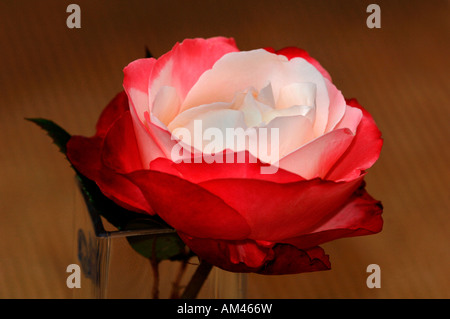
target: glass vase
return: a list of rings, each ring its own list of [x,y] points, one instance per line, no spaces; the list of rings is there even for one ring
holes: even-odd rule
[[[180,298],[184,289],[199,265],[198,257],[194,256],[187,262],[164,260],[155,267],[149,258],[145,258],[131,247],[130,240],[134,240],[167,233],[173,230],[146,227],[129,230],[119,230],[107,222],[91,205],[81,188],[77,186],[75,194],[74,218],[75,234],[74,257],[81,270],[80,288],[73,288],[73,297],[77,299],[144,299],[159,299]],[[213,267],[197,296],[200,299],[244,299],[246,294],[246,274],[228,272],[215,267]]]

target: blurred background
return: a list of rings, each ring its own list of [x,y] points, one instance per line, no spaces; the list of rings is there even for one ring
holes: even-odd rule
[[[377,235],[343,239],[322,245],[332,261],[332,270],[288,276],[249,276],[248,298],[450,298],[450,267],[449,138],[450,82],[448,77],[450,49],[449,1],[282,0],[278,1],[251,0],[201,1],[123,1],[1,0],[0,8],[0,298],[71,298],[72,292],[66,285],[66,265],[77,262],[72,253],[74,240],[73,203],[76,188],[72,171],[67,162],[43,131],[26,121],[24,117],[41,117],[52,119],[72,134],[93,135],[97,118],[110,99],[122,89],[123,69],[129,62],[144,56],[146,45],[156,58],[185,38],[223,36],[234,37],[241,51],[270,46],[279,49],[286,46],[297,46],[305,49],[329,71],[335,84],[347,98],[354,97],[373,115],[386,140],[381,156],[366,178],[368,192],[384,204],[384,230]],[[381,29],[368,29],[366,6],[375,2],[381,7]],[[66,8],[73,2],[81,7],[81,29],[68,29]],[[368,264],[378,264],[381,268],[381,289],[369,289],[366,285]]]

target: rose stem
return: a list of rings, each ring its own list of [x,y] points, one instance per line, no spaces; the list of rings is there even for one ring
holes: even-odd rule
[[[203,284],[206,280],[213,266],[207,262],[203,260],[201,260],[200,264],[191,279],[184,291],[181,297],[183,299],[195,299],[201,288]]]
[[[152,255],[150,259],[150,263],[152,268],[153,277],[152,298],[155,299],[159,299],[159,262],[156,257],[156,242],[157,238],[155,238],[153,242],[153,246]]]
[[[159,263],[153,258],[151,258],[150,261],[152,267],[153,277],[152,296],[153,299],[159,299]]]
[[[179,269],[176,277],[175,280],[172,285],[172,291],[170,297],[172,299],[178,299],[179,297],[179,292],[181,288],[180,285],[180,283],[185,272],[187,268],[188,261],[189,260],[185,259],[181,261]]]

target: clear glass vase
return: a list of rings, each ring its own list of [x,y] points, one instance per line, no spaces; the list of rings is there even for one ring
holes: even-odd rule
[[[92,207],[81,189],[77,186],[75,198],[74,223],[75,227],[75,244],[74,251],[76,263],[80,266],[81,272],[80,288],[73,288],[73,297],[79,299],[83,298],[100,299],[110,298],[115,299],[148,299],[157,298],[166,299],[179,297],[199,265],[198,259],[194,256],[187,262],[165,260],[159,263],[156,272],[149,258],[145,258],[134,250],[129,243],[130,238],[139,239],[139,236],[150,236],[159,235],[172,231],[165,229],[145,228],[129,230],[118,230],[110,224]],[[246,294],[246,274],[228,272],[215,267],[213,267],[199,293],[197,298],[212,299],[244,299]]]

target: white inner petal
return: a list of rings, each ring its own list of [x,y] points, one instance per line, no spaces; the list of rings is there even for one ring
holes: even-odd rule
[[[275,102],[272,86],[270,81],[267,85],[261,89],[258,95],[258,101],[259,101],[265,105],[271,107],[271,108],[275,108]]]
[[[285,86],[280,89],[280,93],[276,104],[276,108],[281,109],[287,108],[296,105],[301,105],[313,107],[315,106],[316,90],[316,86],[314,83],[309,82],[305,83],[293,83]]]
[[[229,53],[225,55],[214,64],[213,68],[203,73],[182,102],[181,111],[200,105],[218,102],[232,102],[236,92],[245,92],[246,88],[253,87],[262,95],[258,100],[271,107],[276,103],[281,107],[289,107],[296,104],[301,105],[315,106],[316,110],[314,122],[314,132],[316,137],[323,134],[327,125],[330,102],[326,85],[324,78],[315,67],[302,58],[295,58],[288,61],[286,57],[272,54],[264,50],[253,50],[253,51]],[[269,82],[272,90],[267,86]],[[289,100],[295,101],[292,105]],[[273,100],[269,101],[273,95]]]
[[[247,127],[253,127],[258,125],[262,120],[262,115],[259,107],[258,106],[257,102],[254,97],[254,91],[250,91],[245,94],[239,94],[238,96],[241,98],[236,99],[233,104],[234,108],[243,112],[244,117]],[[243,95],[243,99],[242,96]]]
[[[279,158],[297,149],[315,137],[313,127],[315,112],[314,100],[315,85],[310,83],[301,83],[291,84],[281,89],[280,100],[294,105],[281,104],[282,108],[275,108],[274,98],[271,84],[270,83],[258,92],[254,87],[250,87],[243,91],[235,93],[232,103],[219,102],[193,107],[177,115],[168,125],[169,130],[178,138],[182,140],[187,148],[200,150],[206,154],[216,153],[227,148],[236,152],[247,149],[253,155],[267,162],[277,162]],[[261,137],[260,129],[266,129],[265,137],[268,143],[266,151],[277,150],[278,154],[259,154],[260,150],[259,138]],[[270,135],[273,129],[277,129],[279,138],[275,141]],[[235,135],[230,135],[229,129],[233,129]],[[244,145],[236,141],[240,139],[245,141]],[[277,143],[277,147],[273,148],[273,143]],[[236,137],[240,134],[246,137]]]
[[[312,106],[298,105],[294,105],[292,106],[287,108],[279,109],[274,109],[270,111],[263,114],[263,120],[266,124],[270,122],[274,119],[280,117],[295,116],[300,115],[308,118],[313,121],[314,107]]]
[[[155,97],[152,108],[152,114],[158,118],[166,127],[179,112],[180,100],[176,91],[175,87],[166,86],[162,86],[159,90]]]
[[[323,133],[327,126],[330,100],[325,82],[321,74],[313,66],[303,59],[295,58],[289,61],[285,57],[272,54],[262,50],[228,53],[217,61],[213,68],[203,73],[188,93],[184,101],[181,102],[174,88],[162,85],[153,100],[152,115],[159,119],[176,136],[177,129],[184,128],[190,135],[189,139],[184,138],[182,142],[204,152],[214,153],[226,148],[236,151],[242,150],[242,146],[237,146],[227,140],[227,129],[238,129],[246,134],[257,129],[278,129],[280,139],[276,141],[272,139],[270,143],[279,143],[280,156],[284,156],[296,150]],[[270,162],[277,157],[270,156]],[[251,136],[259,137],[259,132]],[[201,121],[201,129],[197,127]],[[252,154],[261,158],[259,154]]]

